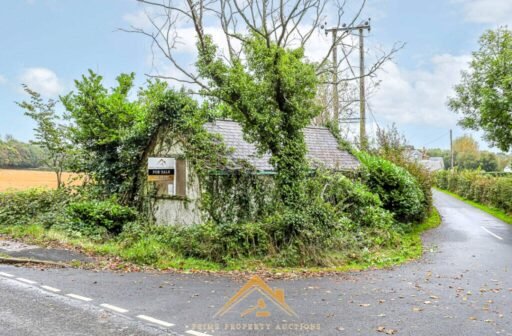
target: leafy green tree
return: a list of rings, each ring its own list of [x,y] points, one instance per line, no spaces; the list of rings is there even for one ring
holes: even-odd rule
[[[66,127],[59,123],[60,118],[55,112],[56,101],[52,99],[45,101],[40,94],[32,90],[28,86],[23,85],[25,92],[29,94],[31,100],[16,103],[25,110],[25,114],[33,119],[37,125],[34,130],[36,140],[32,142],[38,145],[47,152],[47,156],[46,165],[55,172],[57,180],[57,187],[60,188],[63,186],[62,173],[69,162],[71,154],[71,145],[67,139],[66,134]]]
[[[70,122],[70,137],[82,159],[78,161],[74,169],[89,174],[104,195],[119,194],[121,203],[141,207],[143,202],[141,198],[147,157],[165,133],[182,127],[182,134],[190,134],[203,126],[201,122],[194,122],[193,118],[197,115],[197,104],[183,92],[176,92],[168,88],[166,83],[159,81],[150,81],[147,87],[139,91],[137,99],[130,99],[130,93],[133,88],[134,74],[122,74],[117,77],[117,84],[109,89],[104,86],[103,77],[90,70],[88,74],[75,82],[76,91],[60,97],[67,111],[67,117]],[[188,127],[185,131],[184,123]]]
[[[496,155],[492,153],[488,152],[481,152],[480,155],[479,163],[479,167],[483,170],[489,172],[493,172],[498,171],[498,160]]]
[[[128,96],[133,86],[134,74],[122,74],[117,77],[117,85],[110,89],[103,86],[102,77],[89,70],[88,76],[82,76],[81,80],[75,80],[76,91],[61,97],[62,102],[67,111],[66,117],[70,122],[70,137],[80,154],[81,158],[74,169],[87,173],[100,184],[106,194],[113,194],[125,191],[122,186],[131,179],[132,163],[123,159],[123,141],[130,133],[132,126],[140,119],[142,112],[138,103],[129,101]]]
[[[301,197],[301,184],[307,171],[306,147],[303,130],[320,111],[315,99],[317,79],[314,66],[305,61],[303,48],[287,49],[254,34],[243,41],[244,54],[231,63],[227,63],[219,56],[210,36],[206,35],[198,42],[199,58],[197,65],[201,76],[210,80],[210,93],[229,105],[232,117],[241,124],[247,137],[258,145],[261,152],[272,152],[272,162],[277,172],[278,189],[282,199],[286,205],[295,204]]]
[[[494,31],[490,30],[483,34],[479,41],[480,46],[479,50],[474,52],[469,71],[463,71],[461,83],[455,87],[455,97],[449,98],[448,105],[453,111],[462,114],[463,118],[459,122],[463,127],[476,130],[480,129],[484,131],[485,137],[489,142],[504,151],[509,151],[512,147],[512,97],[512,32],[506,28],[502,27]]]
[[[174,71],[165,76],[158,74],[154,76],[183,83],[196,90],[213,103],[221,103],[230,108],[229,116],[240,123],[248,140],[254,143],[261,152],[271,152],[273,167],[277,172],[278,195],[284,204],[295,206],[302,197],[303,189],[302,183],[308,167],[305,158],[306,148],[302,130],[322,111],[315,97],[320,80],[327,84],[346,82],[360,80],[349,73],[341,74],[340,64],[329,64],[333,51],[340,46],[347,34],[338,34],[314,64],[304,56],[304,51],[315,38],[317,32],[322,29],[327,14],[334,21],[357,22],[366,1],[362,1],[354,18],[345,18],[344,2],[330,0],[310,1],[237,1],[215,0],[175,1],[163,3],[141,0],[139,1],[154,10],[148,11],[148,20],[153,24],[149,31],[136,27],[124,31],[141,34],[151,39],[152,44],[168,61]],[[195,33],[197,56],[195,69],[190,67],[190,61],[179,56],[180,31],[178,21],[188,25]],[[378,70],[401,46],[395,46],[392,50],[381,57],[367,69],[366,77]],[[222,42],[208,34],[208,26],[221,27]],[[331,120],[336,126],[338,120]],[[324,114],[326,120],[329,114]]]

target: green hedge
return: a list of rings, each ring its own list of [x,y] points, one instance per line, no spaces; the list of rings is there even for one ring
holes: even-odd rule
[[[384,209],[391,211],[394,215],[395,219],[402,223],[420,222],[428,215],[429,207],[429,201],[426,200],[427,196],[423,192],[422,187],[416,178],[407,170],[385,159],[362,152],[356,154],[363,166],[362,169],[363,178],[370,191],[378,195],[383,204]]]
[[[441,171],[436,174],[436,186],[442,189],[450,191],[470,200],[493,207],[503,210],[509,214],[512,214],[512,177],[497,177],[483,174],[478,171]]]

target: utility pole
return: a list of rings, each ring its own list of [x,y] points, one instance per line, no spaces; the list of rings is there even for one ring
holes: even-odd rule
[[[450,149],[451,163],[451,167],[452,171],[454,167],[454,161],[453,144],[452,133],[452,129],[450,129]]]
[[[359,78],[360,100],[360,137],[361,149],[365,150],[367,146],[366,129],[366,110],[365,87],[365,75],[364,52],[364,37],[363,33],[365,28],[359,28],[359,41],[360,63],[360,74]],[[368,30],[370,30],[370,27],[368,23]]]
[[[344,24],[340,27],[336,27],[325,30],[326,35],[330,32],[332,33],[333,41],[333,97],[334,121],[337,126],[339,124],[340,116],[339,106],[338,83],[337,45],[338,41],[337,32],[351,32],[357,30],[359,33],[359,61],[360,65],[359,78],[359,88],[360,116],[359,120],[360,124],[360,143],[362,149],[366,148],[367,143],[366,134],[366,110],[365,87],[364,37],[364,31],[366,28],[369,32],[371,28],[370,23],[370,18],[367,21],[357,26],[348,26]]]
[[[337,30],[332,30],[332,42],[334,47],[332,52],[333,74],[333,115],[335,127],[338,131],[339,129],[340,113],[339,108],[338,75],[338,71],[337,48],[336,49],[337,42]]]

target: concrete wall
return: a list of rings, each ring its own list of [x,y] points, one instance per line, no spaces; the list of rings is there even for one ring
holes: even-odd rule
[[[200,194],[201,196],[199,182],[187,161],[186,194],[186,199],[175,196],[157,196],[153,201],[154,206],[153,211],[157,225],[189,225],[202,223],[203,215],[199,208]],[[152,156],[159,157],[167,157],[182,158],[184,154],[182,146],[178,141],[167,148],[162,145],[157,146]]]

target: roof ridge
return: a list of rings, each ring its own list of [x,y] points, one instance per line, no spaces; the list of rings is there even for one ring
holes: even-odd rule
[[[218,119],[214,119],[211,121],[209,122],[214,123],[218,121],[221,121],[234,123],[239,125],[241,124],[237,121],[232,119],[224,118],[220,118]],[[330,129],[329,128],[325,126],[309,125],[303,128],[308,129],[321,129],[330,131]]]

